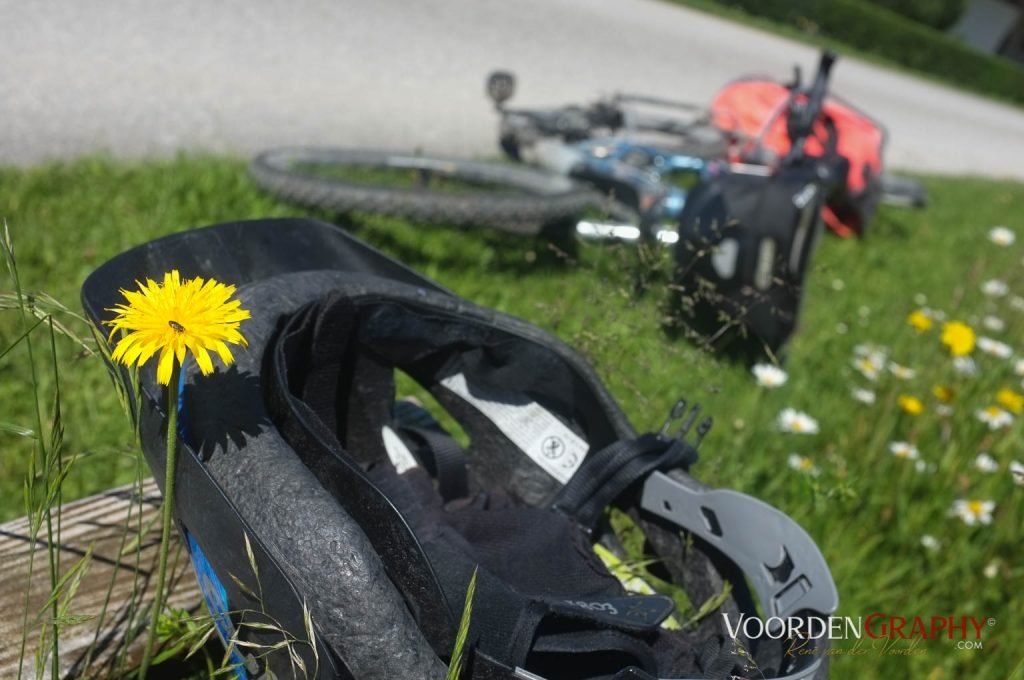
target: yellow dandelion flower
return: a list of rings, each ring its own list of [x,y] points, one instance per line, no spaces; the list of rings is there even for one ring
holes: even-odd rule
[[[182,280],[178,271],[174,270],[165,274],[162,284],[149,279],[135,291],[120,290],[128,302],[107,310],[118,313],[114,319],[105,323],[112,328],[110,340],[119,329],[127,332],[118,342],[111,355],[113,360],[128,366],[135,364],[142,366],[159,351],[157,379],[160,384],[169,385],[175,363],[182,365],[187,352],[192,352],[203,375],[214,372],[210,352],[215,352],[227,366],[234,361],[227,343],[245,346],[246,341],[239,331],[240,322],[250,318],[250,312],[240,308],[240,301],[228,299],[236,292],[234,286],[200,278]]]
[[[1024,395],[1020,394],[1009,388],[1003,388],[998,391],[996,395],[996,401],[1001,405],[1014,414],[1021,414],[1024,409]]]
[[[921,414],[924,410],[924,405],[919,398],[906,394],[898,396],[898,403],[900,408],[908,414],[916,416]]]
[[[955,392],[950,387],[942,385],[937,385],[932,389],[932,393],[940,402],[947,403],[951,402],[955,396]]]
[[[928,330],[933,327],[933,321],[923,310],[916,310],[907,317],[907,323],[920,333]]]
[[[959,321],[951,321],[944,324],[941,337],[941,341],[949,350],[954,357],[964,356],[970,353],[974,348],[976,340],[976,335],[971,327]]]

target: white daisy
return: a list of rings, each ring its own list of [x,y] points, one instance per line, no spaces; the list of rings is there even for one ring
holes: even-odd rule
[[[999,358],[1009,358],[1013,353],[1012,348],[1005,343],[983,336],[979,336],[976,341],[976,345],[981,351]]]
[[[777,418],[777,426],[781,431],[789,433],[807,434],[811,435],[819,433],[819,427],[817,422],[807,414],[791,408],[786,408],[781,411]]]
[[[979,500],[968,500],[958,499],[952,505],[950,511],[950,516],[957,517],[970,526],[980,523],[986,525],[992,523],[992,515],[996,505],[994,501],[988,500],[983,501]]]
[[[813,476],[817,476],[819,472],[817,468],[809,458],[794,453],[789,455],[788,460],[788,464],[791,469]]]
[[[1024,358],[1016,360],[1014,367],[1014,373],[1019,376],[1024,376]]]
[[[890,362],[888,366],[890,372],[896,377],[900,379],[907,380],[913,379],[915,375],[915,371],[908,367],[906,367],[894,362]]]
[[[939,415],[943,417],[948,417],[952,415],[954,411],[953,407],[948,404],[937,404],[935,407],[935,412]]]
[[[876,395],[875,392],[869,389],[861,388],[854,388],[851,392],[854,399],[862,403],[870,405],[875,403],[876,399]]]
[[[1011,308],[1017,311],[1024,311],[1024,297],[1015,295],[1010,298],[1009,304]]]
[[[772,364],[764,363],[757,363],[752,368],[752,372],[760,386],[768,388],[774,388],[782,386],[787,381],[788,377],[787,373],[782,369]]]
[[[907,442],[890,442],[888,447],[891,454],[897,457],[910,460],[917,460],[920,455],[918,449],[913,445]]]
[[[1019,486],[1024,486],[1024,464],[1015,460],[1009,464],[1009,470],[1015,484]]]
[[[940,545],[939,541],[933,536],[929,534],[925,534],[921,536],[920,542],[923,547],[930,551],[935,551],[939,549]]]
[[[988,233],[988,237],[991,242],[997,245],[1005,247],[1012,245],[1015,241],[1015,232],[1012,230],[1004,226],[994,226]]]
[[[998,574],[999,569],[999,565],[998,560],[992,560],[989,564],[984,567],[983,571],[983,575],[988,579],[994,579]]]
[[[986,452],[981,452],[976,458],[974,462],[974,467],[979,471],[990,474],[998,471],[999,466],[996,460]]]
[[[990,315],[986,315],[982,321],[982,325],[987,329],[996,332],[1003,332],[1006,327],[1005,321],[997,317]]]
[[[929,470],[928,463],[921,459],[916,460],[914,465],[916,472],[920,473],[924,473]]]
[[[969,376],[973,376],[977,375],[977,367],[972,357],[968,356],[958,356],[953,359],[953,365],[955,370],[962,375]]]
[[[872,381],[876,381],[884,365],[884,356],[878,355],[865,355],[856,357],[852,363],[853,367],[866,378]]]
[[[983,283],[981,290],[985,295],[993,297],[1001,297],[1006,295],[1009,291],[1009,287],[1004,281],[997,279],[991,279]]]
[[[1007,411],[996,406],[989,406],[976,412],[976,417],[981,421],[987,425],[990,430],[998,430],[1007,427],[1013,423],[1013,416]]]

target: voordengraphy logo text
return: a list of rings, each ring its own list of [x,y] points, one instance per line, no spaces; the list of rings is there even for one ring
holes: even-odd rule
[[[729,636],[735,639],[742,635],[747,638],[798,639],[859,640],[863,638],[898,640],[981,640],[983,628],[994,624],[994,620],[987,617],[943,615],[925,616],[904,616],[876,612],[864,617],[770,617],[766,620],[741,614],[735,620],[730,614],[722,613]]]

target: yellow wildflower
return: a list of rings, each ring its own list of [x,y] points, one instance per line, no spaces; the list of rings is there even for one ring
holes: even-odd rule
[[[1024,409],[1024,395],[1020,394],[1009,388],[1003,388],[998,391],[996,395],[996,401],[1001,405],[1014,414],[1021,414]]]
[[[129,332],[118,341],[111,355],[112,359],[127,366],[144,364],[159,351],[157,379],[160,384],[169,385],[175,363],[181,367],[187,351],[193,354],[202,373],[206,376],[214,371],[209,351],[215,352],[227,366],[234,361],[227,343],[245,346],[247,342],[238,330],[241,321],[250,318],[250,312],[241,309],[239,300],[229,300],[236,287],[198,278],[182,281],[178,270],[165,273],[162,285],[148,279],[136,292],[121,290],[127,302],[109,310],[118,313],[114,319],[105,323],[112,327],[111,340],[119,329]]]
[[[908,414],[916,416],[921,414],[924,410],[924,406],[920,399],[916,397],[908,395],[900,395],[898,398],[898,403],[901,409]]]
[[[920,333],[928,330],[934,325],[932,320],[923,310],[916,310],[907,317],[907,323]]]
[[[964,356],[970,353],[974,348],[976,340],[976,336],[973,330],[967,325],[959,321],[951,321],[944,324],[941,337],[941,341],[949,350],[952,356],[957,357]]]

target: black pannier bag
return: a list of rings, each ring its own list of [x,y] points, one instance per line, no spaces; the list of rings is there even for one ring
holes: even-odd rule
[[[734,491],[706,487],[687,473],[697,457],[690,419],[677,404],[661,433],[637,434],[589,365],[569,347],[533,325],[465,301],[330,225],[308,220],[281,219],[223,224],[158,239],[116,257],[93,273],[83,285],[83,304],[94,325],[110,317],[120,289],[172,269],[240,286],[237,296],[253,316],[241,326],[249,345],[237,351],[235,364],[204,377],[187,359],[178,397],[182,409],[174,512],[220,635],[244,642],[233,656],[239,678],[292,677],[298,657],[310,678],[371,680],[444,679],[451,658],[468,586],[477,574],[461,678],[576,680],[728,677],[823,678],[825,641],[792,635],[793,627],[831,614],[837,606],[836,588],[817,545],[792,519],[762,501]],[[694,611],[678,610],[672,597],[628,590],[614,572],[616,559],[630,559],[608,524],[608,508],[616,508],[643,533],[650,571],[685,590]],[[151,364],[140,371],[140,401],[132,406],[147,461],[159,480],[163,478],[167,403]],[[396,374],[410,377],[431,393],[446,415],[396,397]],[[722,592],[727,582],[732,590],[715,612],[692,621],[695,609]],[[465,447],[436,423],[457,422],[469,440]],[[764,630],[739,624],[740,616],[764,618]],[[279,647],[266,654],[250,643]]]
[[[723,167],[691,192],[680,218],[679,239],[676,245],[677,285],[680,301],[675,310],[681,321],[698,334],[700,340],[715,349],[724,348],[750,358],[776,354],[795,329],[808,267],[823,226],[820,213],[826,194],[817,162],[792,166],[768,175],[760,168],[750,168],[753,172]]]
[[[682,322],[698,335],[701,343],[714,349],[723,348],[752,360],[766,354],[773,359],[795,329],[808,265],[822,227],[821,209],[830,194],[841,190],[850,162],[838,154],[838,134],[834,120],[822,114],[835,55],[827,50],[821,56],[815,78],[808,87],[801,86],[799,70],[785,106],[789,151],[773,166],[718,163],[710,168],[709,175],[688,197],[680,218],[676,251],[678,302],[674,309]],[[820,142],[824,154],[814,157],[805,152],[806,141],[814,136]]]

